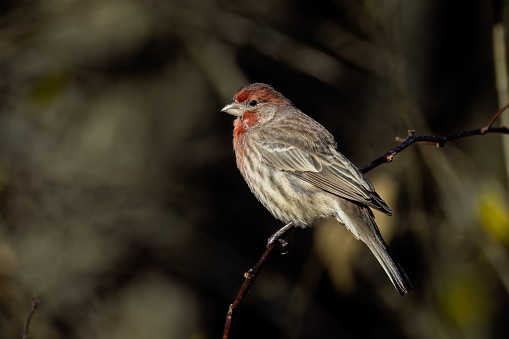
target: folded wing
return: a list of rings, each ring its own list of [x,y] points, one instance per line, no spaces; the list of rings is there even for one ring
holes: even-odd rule
[[[328,192],[351,201],[365,205],[380,211],[391,216],[392,211],[376,192],[373,186],[351,162],[339,152],[324,145],[311,151],[295,138],[287,137],[283,140],[275,135],[255,135],[255,139],[262,157],[271,165],[276,168],[289,173]]]

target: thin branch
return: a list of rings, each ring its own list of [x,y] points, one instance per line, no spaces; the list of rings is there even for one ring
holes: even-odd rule
[[[287,243],[283,240],[294,228],[292,223],[289,223],[282,228],[270,237],[265,251],[255,266],[246,273],[244,274],[245,280],[234,301],[229,307],[226,319],[223,335],[223,339],[229,338],[230,329],[235,310],[237,309],[247,294],[251,285],[266,262],[268,258],[275,248],[280,247],[285,247]]]
[[[495,121],[499,118],[501,114],[509,108],[509,103],[499,109],[486,126],[478,129],[461,132],[440,137],[436,136],[415,136],[415,130],[409,130],[407,133],[407,139],[402,139],[396,136],[396,141],[401,142],[398,146],[368,164],[360,169],[362,173],[366,173],[382,164],[392,162],[396,154],[398,154],[411,145],[415,143],[434,145],[438,147],[444,147],[446,142],[465,137],[476,135],[483,135],[489,133],[496,133],[509,134],[509,128],[505,127],[501,127],[495,128],[491,127]]]
[[[497,113],[490,121],[485,127],[481,128],[482,134],[485,134],[487,131],[506,109],[509,108],[509,103],[508,103],[500,109]]]
[[[401,142],[398,146],[368,164],[360,169],[362,173],[366,173],[375,168],[383,164],[393,162],[395,155],[401,152],[410,146],[415,143],[433,145],[437,147],[445,147],[446,142],[465,137],[477,135],[483,135],[489,133],[496,133],[509,134],[509,128],[505,127],[484,127],[478,129],[461,132],[444,136],[415,136],[413,131],[408,131],[409,135],[406,139],[396,138],[397,141]],[[505,106],[505,108],[509,107],[509,104]],[[491,126],[492,122],[491,123],[487,126]]]
[[[366,173],[382,164],[392,162],[396,154],[401,152],[413,144],[418,143],[432,145],[439,147],[444,147],[447,142],[461,138],[476,135],[483,135],[489,133],[496,133],[509,134],[509,128],[505,127],[491,127],[493,124],[505,110],[509,108],[509,103],[501,108],[495,116],[490,121],[487,125],[481,128],[473,130],[465,131],[445,136],[415,136],[415,131],[409,129],[407,138],[403,139],[397,137],[395,140],[401,143],[399,145],[359,170],[363,173]],[[230,329],[235,311],[244,299],[258,274],[275,248],[286,245],[284,239],[290,231],[295,227],[290,223],[274,234],[269,240],[267,248],[255,266],[247,272],[244,276],[246,278],[236,298],[229,308],[226,318],[226,320],[222,339],[228,339],[230,334]]]
[[[34,297],[32,297],[31,304],[31,310],[26,323],[24,327],[23,332],[22,339],[28,339],[29,337],[29,331],[31,322],[34,315],[37,309],[40,302],[40,300],[38,298]]]

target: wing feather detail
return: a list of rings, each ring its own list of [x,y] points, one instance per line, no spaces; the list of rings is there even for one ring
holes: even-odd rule
[[[345,157],[334,149],[323,147],[319,150],[310,151],[295,140],[282,139],[272,135],[265,137],[257,135],[255,139],[262,157],[272,166],[295,176],[328,192],[338,196],[373,208],[391,216],[392,211],[376,192],[373,186],[355,166]]]

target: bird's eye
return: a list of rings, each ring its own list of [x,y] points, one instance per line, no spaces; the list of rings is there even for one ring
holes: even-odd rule
[[[258,103],[258,101],[256,100],[251,100],[249,103],[249,105],[253,107],[257,105]]]

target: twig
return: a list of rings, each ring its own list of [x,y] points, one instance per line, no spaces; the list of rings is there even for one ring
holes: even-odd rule
[[[32,297],[31,304],[31,310],[26,323],[23,330],[23,334],[22,339],[28,339],[29,337],[29,330],[31,322],[32,319],[37,309],[40,302],[40,301],[38,298],[34,297]]]
[[[409,130],[407,133],[407,139],[402,139],[396,136],[396,141],[400,142],[400,145],[399,145],[385,154],[371,162],[367,165],[360,169],[362,173],[366,173],[382,164],[393,162],[395,155],[399,153],[414,143],[419,143],[433,145],[440,147],[444,147],[446,142],[465,137],[476,135],[483,135],[489,133],[498,133],[509,134],[509,128],[503,127],[495,128],[491,127],[495,121],[499,118],[501,114],[509,108],[509,102],[499,110],[493,117],[486,126],[478,129],[461,132],[440,137],[436,136],[415,136],[415,130]]]
[[[360,169],[362,173],[366,173],[371,170],[385,163],[389,163],[393,161],[396,154],[400,153],[414,143],[433,145],[439,147],[445,147],[446,142],[465,137],[476,135],[483,135],[489,133],[498,133],[509,134],[509,128],[505,127],[483,127],[478,129],[460,132],[455,134],[451,134],[446,136],[415,136],[413,131],[409,131],[409,135],[406,139],[396,138],[397,141],[401,142],[398,146],[368,164]],[[491,126],[494,120],[492,120],[488,126]],[[509,104],[504,107],[509,108]]]
[[[509,128],[505,127],[491,127],[493,124],[505,110],[509,108],[509,103],[501,108],[495,116],[490,121],[487,125],[481,128],[473,130],[465,131],[445,136],[415,136],[415,130],[409,130],[407,138],[403,139],[398,137],[395,140],[401,143],[391,150],[359,170],[364,174],[384,163],[388,163],[392,162],[396,154],[401,152],[413,144],[418,143],[432,145],[439,147],[444,147],[446,142],[465,137],[476,135],[483,135],[489,133],[498,133],[509,134]],[[245,274],[245,280],[236,298],[229,308],[226,318],[226,320],[222,339],[228,339],[235,310],[238,308],[248,292],[250,287],[263,266],[275,248],[279,246],[286,246],[284,239],[293,228],[290,223],[274,234],[269,240],[268,246],[256,265]]]
[[[457,139],[467,137],[474,135],[483,135],[487,133],[498,133],[509,134],[509,128],[505,127],[491,127],[495,121],[499,118],[502,113],[509,108],[509,102],[497,112],[486,126],[480,128],[439,137],[432,135],[423,135],[415,136],[415,130],[409,130],[407,138],[403,139],[396,137],[396,141],[400,142],[400,144],[377,159],[374,160],[362,168],[361,169],[361,173],[366,173],[379,166],[393,161],[395,156],[409,146],[416,143],[422,144],[433,145],[439,147],[444,147],[446,142]]]
[[[487,131],[506,109],[509,108],[509,103],[508,103],[499,110],[498,112],[490,121],[485,127],[481,128],[482,135],[483,133],[484,135]]]
[[[280,246],[283,247],[287,244],[284,239],[290,232],[294,228],[292,223],[289,223],[269,238],[269,242],[265,251],[254,267],[244,274],[245,280],[234,301],[229,307],[226,319],[223,335],[223,339],[229,338],[230,329],[234,313],[234,312],[239,306],[247,294],[251,285],[254,281],[263,266],[267,261],[268,258],[275,248]]]

